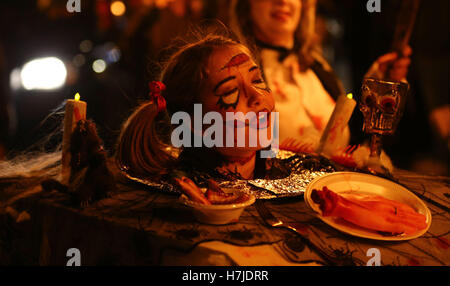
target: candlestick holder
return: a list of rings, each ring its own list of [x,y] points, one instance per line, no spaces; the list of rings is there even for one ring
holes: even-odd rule
[[[64,120],[62,149],[61,172],[61,181],[67,184],[70,176],[70,163],[71,159],[70,148],[72,134],[77,122],[80,120],[86,119],[86,113],[87,103],[80,100],[80,96],[78,92],[73,99],[68,99],[66,102]]]
[[[345,133],[348,121],[349,121],[353,113],[354,109],[356,105],[356,101],[353,99],[353,95],[350,92],[349,94],[339,96],[332,114],[331,115],[326,127],[321,137],[318,148],[316,150],[317,154],[324,155],[322,156],[330,157],[338,151],[345,139]]]

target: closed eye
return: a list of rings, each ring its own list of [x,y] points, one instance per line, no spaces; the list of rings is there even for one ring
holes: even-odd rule
[[[235,109],[238,103],[239,99],[239,90],[237,87],[235,88],[219,95],[219,99],[217,102],[217,103],[221,108],[226,110],[227,109],[230,107],[232,107]]]
[[[249,72],[251,72],[255,70],[259,70],[258,66],[252,66],[249,70]]]
[[[239,88],[235,88],[231,90],[223,93],[218,96],[222,97],[225,97],[234,93],[239,90],[237,89]]]
[[[266,83],[263,79],[259,78],[260,79],[253,80],[252,83],[256,88],[263,90],[267,92],[270,92],[270,90],[266,84]]]
[[[255,80],[252,80],[252,84],[257,88],[263,90],[267,92],[270,92],[270,90],[261,76],[259,67],[255,65],[250,68],[249,67],[249,72],[257,71],[257,73],[254,73]]]

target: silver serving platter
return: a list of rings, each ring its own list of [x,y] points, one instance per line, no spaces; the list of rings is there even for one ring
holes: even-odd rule
[[[307,187],[310,182],[319,177],[323,176],[332,172],[332,168],[329,166],[324,166],[324,168],[320,168],[320,170],[311,170],[304,168],[294,171],[287,177],[280,179],[266,179],[240,180],[222,181],[218,182],[221,187],[228,188],[238,189],[246,193],[253,195],[258,199],[272,199],[276,198],[301,196],[305,192]],[[157,189],[164,192],[181,194],[181,192],[170,183],[163,180],[158,182],[153,181],[147,178],[140,178],[134,177],[122,170],[123,174],[129,179],[140,183],[149,187]],[[287,159],[297,154],[287,151],[280,150],[277,155],[277,159]]]

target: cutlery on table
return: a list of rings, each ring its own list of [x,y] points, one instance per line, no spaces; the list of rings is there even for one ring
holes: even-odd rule
[[[267,224],[272,227],[283,228],[288,229],[296,233],[304,244],[308,246],[311,250],[317,253],[328,265],[333,266],[341,266],[348,265],[339,259],[337,259],[328,254],[318,246],[298,231],[294,226],[284,223],[279,219],[274,216],[264,204],[261,200],[256,200],[255,205],[256,209],[263,220]]]

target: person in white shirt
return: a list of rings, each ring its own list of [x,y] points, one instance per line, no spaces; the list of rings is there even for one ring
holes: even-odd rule
[[[322,56],[319,49],[313,45],[314,27],[316,8],[316,0],[233,0],[231,4],[230,27],[240,40],[250,47],[254,47],[261,63],[266,81],[273,92],[280,121],[280,147],[294,147],[297,151],[312,152],[317,148],[321,136],[334,109],[336,97],[346,93],[342,85],[330,66]],[[411,49],[407,47],[403,54],[407,57],[400,57],[395,53],[386,54],[382,56],[374,63],[367,76],[379,77],[388,74],[393,79],[400,80],[405,78],[410,60]],[[349,144],[350,132],[347,127],[337,143],[342,151]]]

